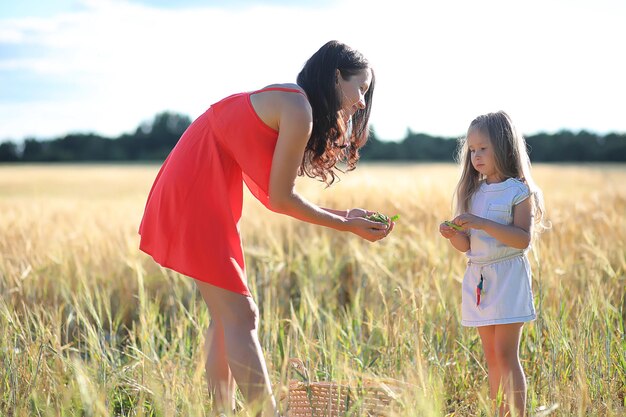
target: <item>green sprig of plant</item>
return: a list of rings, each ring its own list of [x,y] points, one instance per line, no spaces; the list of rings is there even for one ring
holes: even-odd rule
[[[400,217],[398,214],[394,215],[395,216],[390,217],[382,213],[376,212],[376,213],[366,216],[365,218],[372,221],[383,223],[389,223],[397,221]]]
[[[462,231],[463,229],[462,227],[456,224],[451,221],[444,221],[444,224],[458,231]]]

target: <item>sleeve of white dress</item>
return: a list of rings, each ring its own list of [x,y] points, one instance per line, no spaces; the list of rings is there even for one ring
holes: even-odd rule
[[[527,199],[531,194],[529,189],[527,185],[523,183],[519,183],[519,187],[516,187],[516,191],[514,196],[513,199],[513,205],[516,205]]]

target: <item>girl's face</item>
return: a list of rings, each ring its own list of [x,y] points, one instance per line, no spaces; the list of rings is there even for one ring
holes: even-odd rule
[[[337,69],[337,81],[339,90],[341,93],[341,116],[346,123],[358,109],[365,109],[365,95],[370,86],[372,76],[370,68],[359,71],[356,75],[350,76],[345,81]]]
[[[485,176],[487,183],[501,182],[502,179],[496,169],[494,150],[488,135],[477,129],[472,129],[468,132],[467,143],[471,158],[471,162],[474,168],[481,174]]]

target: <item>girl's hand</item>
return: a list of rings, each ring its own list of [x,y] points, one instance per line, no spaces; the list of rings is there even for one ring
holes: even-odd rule
[[[390,225],[383,223],[368,220],[361,217],[347,217],[348,230],[353,233],[371,242],[374,242],[384,238],[390,233],[393,228],[393,221]]]
[[[442,236],[447,239],[450,239],[456,235],[463,232],[458,231],[444,222],[442,222],[439,227],[439,231]]]
[[[468,213],[464,213],[456,217],[453,221],[456,224],[466,229],[474,229],[479,230],[484,228],[487,221],[486,219]]]

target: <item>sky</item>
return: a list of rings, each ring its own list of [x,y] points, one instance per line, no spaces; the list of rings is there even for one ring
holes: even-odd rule
[[[232,93],[257,89],[272,83],[294,82],[306,59],[328,40],[337,39],[363,52],[376,72],[376,87],[370,123],[380,139],[401,140],[410,131],[449,137],[462,136],[474,116],[505,109],[523,134],[585,129],[600,134],[626,131],[626,2],[622,0],[497,0],[398,1],[364,0],[227,0],[1,0],[0,5],[0,140],[22,141],[25,137],[54,138],[70,133],[95,133],[113,138],[132,131],[164,110],[196,118],[215,102]]]

